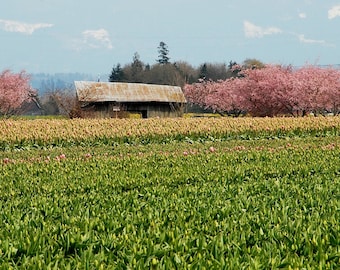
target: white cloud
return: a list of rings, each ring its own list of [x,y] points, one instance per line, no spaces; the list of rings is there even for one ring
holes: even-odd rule
[[[305,35],[304,34],[300,34],[299,36],[298,34],[299,41],[303,43],[313,43],[324,44],[327,43],[323,40],[319,40],[309,39],[305,38]]]
[[[266,35],[268,35],[277,34],[282,32],[281,29],[274,27],[263,28],[259,26],[253,24],[248,21],[244,21],[244,28],[245,36],[249,38],[260,38]]]
[[[324,40],[307,39],[304,34],[301,34],[297,35],[297,36],[300,42],[304,43],[313,44],[320,44],[324,46],[331,47],[335,47],[335,45],[327,42]]]
[[[333,7],[329,10],[328,11],[328,17],[329,19],[333,19],[337,17],[338,16],[340,16],[340,5],[338,5]]]
[[[103,47],[107,49],[111,49],[113,48],[108,31],[104,29],[101,29],[97,30],[86,30],[82,32],[83,38],[83,43],[84,43],[92,48],[101,48]]]
[[[307,17],[306,13],[299,13],[299,18],[303,19],[307,18]]]
[[[8,20],[4,20],[0,19],[0,29],[3,29],[4,31],[11,32],[16,32],[29,35],[32,35],[34,31],[35,31],[42,28],[48,28],[53,26],[53,24],[42,23],[30,24],[17,21]]]

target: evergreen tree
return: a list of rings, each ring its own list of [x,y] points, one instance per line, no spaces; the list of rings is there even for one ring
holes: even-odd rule
[[[205,62],[202,66],[201,64],[199,75],[199,78],[204,80],[207,79],[208,72],[207,68],[207,64]]]
[[[166,44],[162,41],[161,41],[159,45],[158,50],[159,55],[157,61],[160,64],[165,65],[163,64],[167,64],[171,63],[169,61],[170,59],[168,55],[169,53],[169,51]]]
[[[123,69],[122,69],[120,64],[119,63],[116,65],[117,66],[112,68],[112,71],[109,77],[109,81],[112,82],[119,82],[124,81],[124,77],[125,78]]]

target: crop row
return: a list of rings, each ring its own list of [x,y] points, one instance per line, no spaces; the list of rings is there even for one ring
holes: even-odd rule
[[[39,119],[30,121],[24,120],[8,120],[0,121],[0,150],[29,147],[63,146],[100,144],[109,145],[117,143],[141,143],[179,141],[192,140],[241,139],[275,137],[291,137],[309,134],[315,136],[338,135],[340,128],[340,117],[307,117],[305,118],[198,118],[166,119],[97,119],[53,120]]]
[[[340,142],[337,136],[330,137],[281,140],[198,142],[186,142],[163,145],[153,144],[136,146],[132,145],[79,147],[1,153],[14,155],[8,161],[0,163],[0,264],[3,269],[15,268],[122,269],[272,269],[280,268],[337,269],[340,263],[340,170]],[[46,161],[47,153],[51,158]]]

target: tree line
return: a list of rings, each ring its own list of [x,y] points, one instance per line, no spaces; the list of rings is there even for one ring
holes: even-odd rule
[[[161,41],[158,47],[158,59],[156,59],[156,63],[152,65],[143,63],[137,51],[133,56],[131,63],[126,64],[123,66],[119,63],[115,64],[112,69],[108,80],[112,82],[148,83],[153,84],[162,84],[179,86],[183,87],[187,84],[191,84],[196,82],[200,79],[216,81],[219,80],[223,80],[238,75],[232,67],[238,64],[234,61],[230,61],[228,64],[224,63],[202,63],[199,67],[195,67],[186,62],[182,61],[171,62],[170,59],[168,47],[165,42]],[[257,59],[246,59],[242,64],[242,66],[251,67],[262,67],[265,65]]]

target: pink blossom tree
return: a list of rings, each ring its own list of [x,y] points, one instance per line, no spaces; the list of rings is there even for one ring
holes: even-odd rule
[[[297,107],[303,111],[312,112],[316,114],[326,111],[336,114],[338,113],[340,106],[340,70],[335,69],[330,67],[326,68],[322,68],[310,65],[306,65],[298,70],[294,74],[293,91],[292,95],[296,100]]]
[[[3,115],[4,117],[8,117],[14,114],[16,114],[23,103],[32,99],[36,94],[34,90],[31,87],[29,83],[30,77],[24,70],[19,73],[13,73],[9,70],[5,70],[0,73],[0,115]]]
[[[281,95],[286,89],[283,83],[286,71],[276,66],[267,66],[266,68],[260,69],[247,69],[242,72],[243,76],[244,87],[239,89],[239,93],[243,98],[243,104],[238,105],[243,106],[246,111],[250,113],[254,116],[272,116],[279,113],[282,109],[283,105],[282,102]]]
[[[335,114],[339,113],[340,105],[340,71],[333,68],[323,68],[307,65],[297,70],[289,66],[272,65],[268,65],[263,68],[241,70],[239,78],[234,78],[223,81],[213,82],[208,82],[202,81],[192,85],[185,85],[184,91],[189,101],[220,112],[237,111],[245,111],[254,116],[275,116],[284,114],[288,114],[296,116],[300,115],[304,115],[308,112],[319,113],[326,111],[331,111]]]
[[[237,92],[238,88],[239,89],[243,87],[239,87],[237,83],[242,83],[243,81],[237,78],[231,78],[224,81],[222,80],[216,82],[210,81],[201,80],[197,83],[185,85],[184,90],[187,100],[192,103],[200,106],[206,109],[211,109],[220,113],[223,114],[223,113],[232,111],[238,113],[240,112],[240,100],[241,96]]]

